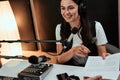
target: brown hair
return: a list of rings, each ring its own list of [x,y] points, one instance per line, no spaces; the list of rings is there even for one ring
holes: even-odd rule
[[[87,11],[83,12],[79,12],[81,25],[82,29],[80,33],[81,33],[83,44],[88,47],[90,47],[92,44],[92,37],[91,30],[90,26],[91,26],[87,16]],[[62,18],[61,32],[61,36],[63,40],[68,38],[71,33],[70,27],[69,23],[68,23],[63,19]],[[82,0],[73,0],[78,6],[84,1]],[[79,6],[78,10],[80,8]],[[62,0],[60,0],[60,1],[61,1]],[[85,4],[85,3],[84,2],[84,4]],[[87,9],[86,8],[86,10],[87,10]]]

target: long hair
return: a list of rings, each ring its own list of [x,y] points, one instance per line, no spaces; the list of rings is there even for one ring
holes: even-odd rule
[[[87,16],[87,8],[86,11],[82,12],[79,12],[80,11],[82,10],[79,10],[79,8],[80,8],[82,7],[78,7],[78,11],[79,14],[80,16],[80,21],[82,29],[80,33],[81,33],[83,44],[89,48],[90,48],[92,44],[92,40],[91,27],[90,29],[91,26]],[[62,20],[61,31],[61,35],[62,39],[64,39],[68,38],[71,33],[69,22],[68,24],[63,18]],[[82,0],[73,0],[78,6],[84,1]],[[61,1],[62,0],[60,0],[60,1]]]

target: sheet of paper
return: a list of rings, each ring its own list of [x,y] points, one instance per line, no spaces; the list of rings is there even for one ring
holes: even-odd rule
[[[15,77],[17,78],[17,74],[24,69],[30,65],[30,63],[26,61],[22,60],[13,60],[15,59],[9,61],[3,65],[2,66],[0,69],[0,76],[4,76]]]
[[[84,76],[90,76],[91,77],[97,75],[102,75],[104,79],[105,78],[115,80],[117,80],[119,73],[120,59],[120,53],[116,53],[118,54],[114,54],[109,56],[104,60],[103,61],[102,57],[98,56],[89,56],[86,64],[84,70]]]

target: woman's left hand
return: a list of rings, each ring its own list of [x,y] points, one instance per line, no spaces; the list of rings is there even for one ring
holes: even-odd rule
[[[102,76],[100,75],[96,75],[98,76],[90,77],[84,76],[84,80],[102,80]]]
[[[102,53],[100,56],[104,59],[108,56],[112,54],[108,53]]]

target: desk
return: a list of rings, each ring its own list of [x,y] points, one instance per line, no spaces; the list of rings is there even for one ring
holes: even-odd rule
[[[79,76],[80,80],[84,80],[82,78],[83,73],[82,75],[83,67],[70,66],[64,65],[55,64],[54,63],[53,68],[50,73],[50,74],[47,75],[44,80],[57,80],[56,74],[57,76],[57,74],[66,73],[69,75],[72,75]]]
[[[24,60],[15,60],[13,59],[9,61],[2,66],[0,70],[0,75],[3,76],[17,77],[17,74],[24,69],[30,65],[30,63]],[[53,64],[53,68],[50,72],[45,78],[44,80],[57,80],[57,79],[56,75],[61,73],[65,73],[65,72],[69,74],[67,75],[75,75],[80,77],[83,75],[81,74],[83,69],[82,67],[64,66],[66,65]]]
[[[57,79],[56,75],[61,73],[65,73],[65,72],[69,74],[67,75],[75,75],[80,77],[80,80],[84,80],[82,78],[83,76],[82,71],[83,73],[83,67],[69,66],[65,65],[53,64],[53,68],[50,72],[44,79],[45,80],[57,80]],[[30,63],[24,60],[10,60],[10,61],[3,65],[0,70],[0,75],[3,76],[17,77],[17,74],[24,69],[30,65]]]

